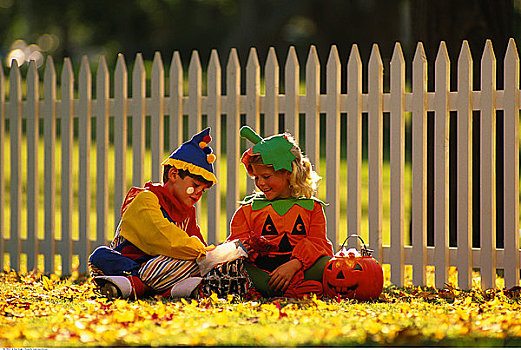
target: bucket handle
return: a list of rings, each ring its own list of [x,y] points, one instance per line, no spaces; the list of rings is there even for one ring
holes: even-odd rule
[[[342,250],[347,242],[349,238],[357,237],[362,243],[363,245],[360,252],[362,256],[372,256],[372,254],[373,250],[368,248],[361,236],[356,234],[352,234],[346,238],[341,247],[340,250]]]

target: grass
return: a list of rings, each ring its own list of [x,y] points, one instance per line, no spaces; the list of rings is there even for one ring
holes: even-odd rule
[[[61,279],[55,275],[0,273],[0,347],[134,347],[138,346],[183,347],[222,347],[251,346],[255,347],[404,346],[521,346],[521,300],[517,291],[479,290],[479,276],[474,281],[474,289],[467,291],[458,290],[450,286],[442,290],[414,287],[396,288],[386,282],[383,293],[377,302],[365,302],[311,298],[302,300],[280,299],[247,301],[230,298],[218,300],[215,296],[200,300],[180,300],[153,298],[139,301],[109,300],[97,296],[90,282],[71,278]]]

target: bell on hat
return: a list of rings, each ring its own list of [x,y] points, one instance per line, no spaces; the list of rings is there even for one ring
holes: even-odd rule
[[[194,136],[188,141],[184,143],[180,146],[166,159],[162,163],[163,166],[170,165],[180,170],[185,170],[194,175],[199,175],[213,184],[217,183],[217,179],[214,174],[213,162],[215,162],[216,158],[211,147],[207,145],[213,140],[209,134],[211,129],[208,127]]]

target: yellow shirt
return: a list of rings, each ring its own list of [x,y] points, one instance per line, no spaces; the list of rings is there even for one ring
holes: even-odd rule
[[[125,211],[122,217],[120,230],[120,235],[127,239],[137,247],[147,254],[152,256],[163,255],[184,260],[190,260],[198,258],[206,254],[206,250],[204,245],[196,236],[190,236],[182,229],[164,217],[158,199],[155,194],[147,190],[138,194]]]

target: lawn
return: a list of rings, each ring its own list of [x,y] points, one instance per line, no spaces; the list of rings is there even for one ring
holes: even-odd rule
[[[482,291],[476,287],[470,291],[460,291],[449,286],[443,290],[413,287],[397,289],[386,283],[380,299],[374,302],[364,302],[325,300],[314,298],[299,300],[280,299],[248,301],[212,297],[198,301],[194,300],[150,299],[137,301],[109,300],[96,296],[91,283],[80,278],[61,279],[55,275],[0,273],[0,347],[60,347],[209,346],[297,347],[302,346],[521,346],[521,299],[518,292],[494,290]]]

